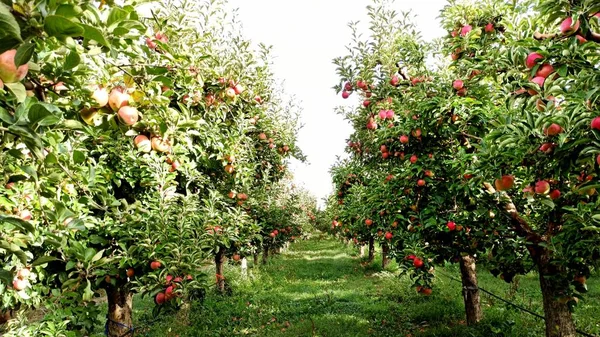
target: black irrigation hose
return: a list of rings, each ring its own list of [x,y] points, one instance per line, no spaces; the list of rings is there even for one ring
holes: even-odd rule
[[[480,287],[474,288],[476,289],[468,288],[471,290],[480,290],[485,293],[497,299],[518,309],[525,312],[530,314],[538,318],[545,320],[545,317],[527,309],[511,302]],[[437,272],[442,275],[454,281],[458,282],[462,284],[462,281],[438,270]],[[576,329],[576,332],[584,336],[589,337],[598,337],[595,335],[589,334],[589,333]]]

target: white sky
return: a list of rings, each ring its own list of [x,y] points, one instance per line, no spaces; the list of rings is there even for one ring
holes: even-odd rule
[[[339,81],[332,60],[336,57],[347,54],[345,47],[350,41],[350,30],[347,26],[348,22],[360,20],[364,24],[368,23],[366,6],[373,3],[369,0],[230,0],[230,7],[239,8],[238,16],[243,24],[243,34],[256,43],[260,42],[273,46],[274,70],[276,77],[284,83],[284,90],[289,94],[294,95],[303,109],[301,122],[304,126],[299,133],[299,146],[308,157],[308,164],[293,163],[292,167],[297,185],[303,186],[313,193],[319,200],[327,196],[333,189],[328,169],[336,162],[336,156],[343,156],[347,138],[351,132],[351,128],[334,110],[336,106],[352,103],[350,99],[345,101],[331,89]],[[437,18],[447,0],[396,0],[395,10],[401,11],[412,10],[417,17],[416,24],[426,41],[444,35]]]

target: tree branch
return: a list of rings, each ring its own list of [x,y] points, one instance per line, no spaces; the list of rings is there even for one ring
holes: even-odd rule
[[[517,232],[521,235],[526,237],[528,241],[532,242],[537,243],[544,241],[541,235],[535,232],[529,225],[526,220],[521,217],[518,212],[514,204],[508,195],[504,192],[499,192],[501,199],[500,201],[504,203],[503,207],[506,212],[510,215],[511,219],[511,223]],[[491,194],[493,194],[497,192],[493,186],[489,182],[484,182],[484,185],[487,191]]]

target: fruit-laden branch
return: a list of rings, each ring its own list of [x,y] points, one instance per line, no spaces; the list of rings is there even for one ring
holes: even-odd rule
[[[558,36],[558,34],[544,34],[539,32],[535,32],[537,33],[534,33],[534,38],[537,40],[541,40],[550,39],[554,38]],[[590,31],[586,37],[588,39],[592,41],[600,43],[600,34]],[[582,41],[585,42],[585,40]]]
[[[534,243],[538,243],[544,241],[543,238],[530,227],[526,220],[521,217],[518,212],[515,205],[512,201],[510,197],[504,192],[499,192],[501,197],[500,200],[504,202],[503,209],[509,214],[511,218],[511,222],[518,234],[524,236],[529,241]],[[488,182],[484,182],[484,185],[487,191],[491,194],[493,194],[497,192],[495,188]]]

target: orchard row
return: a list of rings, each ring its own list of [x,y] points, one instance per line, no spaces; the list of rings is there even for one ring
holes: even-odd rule
[[[369,10],[371,33],[367,40],[360,37],[356,25],[349,54],[335,60],[341,80],[337,87],[343,99],[357,99],[353,107],[340,107],[340,112],[354,127],[347,149],[350,158],[338,162],[332,170],[336,191],[328,200],[329,231],[371,249],[377,241],[383,246],[384,265],[393,257],[398,261],[403,271],[410,274],[418,292],[429,296],[434,290],[435,266],[448,262],[460,264],[466,313],[468,324],[476,324],[482,317],[475,264],[479,264],[509,283],[516,275],[538,271],[543,298],[547,336],[576,336],[572,312],[587,290],[586,281],[600,261],[600,215],[598,198],[600,154],[600,4],[591,0],[559,2],[550,0],[508,2],[499,0],[488,0],[474,4],[452,2],[443,9],[441,17],[447,36],[431,43],[423,43],[409,17],[396,12],[387,4],[377,1]]]
[[[304,159],[295,142],[298,128],[296,107],[284,101],[272,75],[268,48],[255,47],[238,32],[221,3],[165,1],[147,7],[119,6],[110,2],[39,0],[34,8],[26,1],[13,1],[11,7],[0,3],[0,182],[0,327],[4,336],[86,336],[102,328],[100,297],[106,295],[108,306],[108,336],[124,336],[132,331],[132,302],[134,292],[155,298],[155,314],[201,299],[207,284],[215,284],[218,291],[226,289],[222,266],[229,258],[234,263],[263,252],[265,260],[271,251],[301,237],[314,221],[315,200],[302,190],[293,186],[287,167],[290,158]],[[214,264],[217,275],[207,275],[206,261]]]

